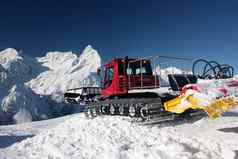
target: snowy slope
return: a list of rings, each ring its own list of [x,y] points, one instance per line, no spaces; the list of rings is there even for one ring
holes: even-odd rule
[[[224,158],[226,159],[235,158],[235,150],[238,150],[238,145],[235,141],[238,139],[237,128],[237,110],[217,120],[203,119],[193,122],[183,122],[169,123],[161,125],[145,126],[130,122],[129,118],[112,116],[98,117],[94,119],[86,119],[83,114],[79,114],[51,120],[39,122],[20,125],[17,127],[12,126],[2,127],[0,133],[3,137],[0,141],[4,141],[8,143],[1,142],[4,146],[0,146],[0,154],[1,158],[11,159],[18,158],[22,159],[33,158],[72,159],[89,158],[93,159],[102,158],[125,159],[142,158],[181,159],[179,158],[190,159],[217,159]],[[9,142],[6,138],[10,138],[15,135],[15,141]],[[17,141],[23,141],[18,144]],[[230,128],[234,128],[233,132]]]
[[[61,111],[63,107],[63,104],[57,104],[63,102],[63,93],[69,88],[79,87],[85,84],[92,85],[97,85],[99,81],[95,75],[97,69],[101,64],[101,59],[98,53],[91,46],[87,46],[79,56],[71,52],[50,52],[45,55],[47,56],[36,58],[32,58],[21,52],[11,48],[4,50],[0,52],[0,107],[0,124],[14,121],[18,123],[34,120],[38,120],[45,119],[62,114]]]

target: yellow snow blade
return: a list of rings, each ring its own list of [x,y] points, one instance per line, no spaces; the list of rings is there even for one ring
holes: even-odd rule
[[[201,109],[203,108],[198,106],[199,101],[191,96],[186,96],[188,97],[182,96],[178,96],[180,97],[176,97],[176,98],[171,100],[164,103],[164,107],[166,111],[172,112],[175,113],[180,114],[184,112],[189,109]],[[184,104],[184,102],[183,103],[182,105],[182,101],[185,101],[186,101],[186,104]]]
[[[178,114],[183,112],[183,109],[179,107],[179,103],[180,104],[183,97],[182,96],[178,96],[180,97],[177,97],[164,103],[164,107],[166,111],[172,112],[174,113],[178,113]],[[186,109],[185,107],[184,109]]]
[[[204,109],[207,113],[210,118],[215,118],[219,117],[225,112],[226,112],[231,109],[238,106],[238,101],[236,100],[232,97],[227,97],[229,98],[225,98],[216,100],[209,105],[210,106],[204,107]]]
[[[225,112],[237,106],[238,106],[238,100],[234,100],[236,99],[232,97],[226,98],[218,99],[213,102],[207,106],[203,106],[199,104],[201,102],[198,100],[191,95],[189,96],[180,96],[176,98],[171,100],[164,103],[164,107],[166,111],[172,112],[174,113],[181,114],[187,110],[190,109],[201,109],[205,111],[208,115],[211,118],[215,118],[219,117]]]

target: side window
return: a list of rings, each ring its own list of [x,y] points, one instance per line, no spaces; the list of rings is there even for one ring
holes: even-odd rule
[[[124,63],[123,62],[119,62],[118,67],[118,74],[120,75],[124,75]]]
[[[108,80],[112,80],[113,78],[113,68],[109,68],[108,71]]]
[[[132,69],[131,68],[127,68],[126,71],[127,75],[132,75]]]
[[[136,75],[142,74],[146,74],[147,72],[145,67],[140,67],[142,68],[136,68]]]
[[[151,66],[149,62],[143,61],[142,66],[141,65],[139,60],[138,62],[134,62],[130,63],[129,69],[128,67],[126,70],[127,75],[141,75],[139,74],[148,75],[152,75],[152,71]]]
[[[106,75],[105,73],[104,87],[105,88],[110,86],[112,82],[113,78],[113,68],[106,68],[106,73],[105,71]]]

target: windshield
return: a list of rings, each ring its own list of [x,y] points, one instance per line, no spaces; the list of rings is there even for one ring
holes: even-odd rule
[[[129,65],[129,66],[126,70],[127,75],[152,75],[152,69],[149,61],[143,60],[141,61],[131,62]]]

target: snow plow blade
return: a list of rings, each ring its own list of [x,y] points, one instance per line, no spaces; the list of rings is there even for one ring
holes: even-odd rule
[[[194,98],[190,96],[186,97],[184,96],[181,96],[177,97],[171,100],[164,103],[165,110],[169,112],[172,112],[177,114],[181,114],[185,112],[186,110],[191,109],[202,109],[202,107],[198,106],[197,103],[198,103],[197,99]],[[182,104],[185,100],[187,101],[186,104]]]
[[[171,112],[178,114],[180,114],[184,112],[189,109],[199,109],[205,111],[210,118],[216,118],[221,116],[221,115],[229,110],[238,106],[238,80],[236,79],[220,79],[218,80],[206,80],[196,84],[189,84],[184,86],[179,97],[175,98],[164,103],[164,107],[166,111]]]
[[[221,116],[221,115],[229,110],[238,106],[238,102],[235,98],[231,97],[227,98],[221,99],[215,101],[209,105],[210,106],[204,108],[204,109],[207,113],[210,118],[216,118]]]
[[[203,102],[198,100],[200,99],[195,98],[191,95],[186,97],[184,96],[180,96],[176,98],[171,100],[164,103],[165,110],[173,113],[180,114],[184,113],[186,110],[193,109],[197,109],[204,110],[210,118],[214,118],[213,119],[221,116],[222,114],[235,107],[238,106],[238,102],[235,98],[231,97],[223,98],[215,100],[209,104],[210,105],[205,106],[200,103]]]

